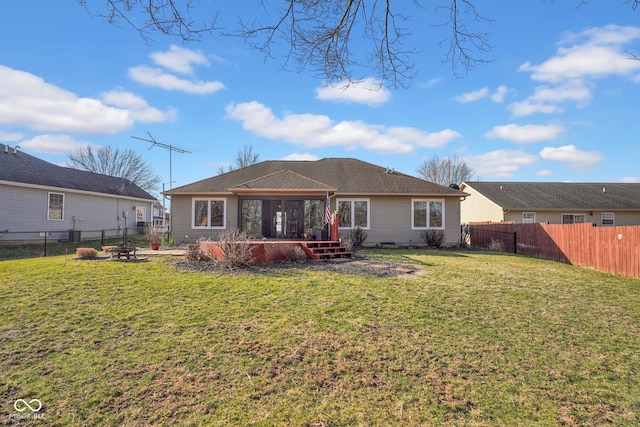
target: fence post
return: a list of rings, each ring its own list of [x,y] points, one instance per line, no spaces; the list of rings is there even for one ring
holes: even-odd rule
[[[48,256],[47,255],[47,232],[45,232],[44,235],[44,257]]]
[[[105,230],[103,230],[105,229],[101,230],[101,247],[104,246],[105,246]]]
[[[518,232],[514,231],[513,236],[514,250],[514,254],[517,254],[517,233]]]

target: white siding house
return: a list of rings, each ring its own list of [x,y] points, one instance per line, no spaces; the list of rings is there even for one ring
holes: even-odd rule
[[[56,239],[99,237],[102,230],[116,231],[124,228],[135,227],[139,223],[149,223],[153,221],[154,205],[158,205],[155,198],[134,184],[119,178],[58,166],[44,161],[6,145],[0,144],[0,240],[40,240],[46,237]]]

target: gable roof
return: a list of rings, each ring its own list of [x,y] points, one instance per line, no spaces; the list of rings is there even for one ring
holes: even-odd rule
[[[570,183],[548,182],[466,182],[460,187],[464,188],[469,187],[477,191],[502,208],[516,210],[640,210],[640,184],[636,183]]]
[[[249,193],[257,191],[263,191],[267,190],[295,192],[302,191],[334,192],[336,189],[330,186],[314,180],[289,170],[284,170],[261,177],[238,185],[229,189],[235,193]]]
[[[153,196],[136,185],[126,180],[119,178],[56,165],[37,158],[0,143],[0,181],[42,186],[51,188],[84,191],[118,196],[152,200],[156,200]]]
[[[223,193],[233,193],[248,185],[254,190],[261,190],[265,192],[272,190],[289,190],[294,189],[327,192],[335,192],[341,195],[370,195],[374,194],[391,195],[450,196],[465,196],[463,192],[456,190],[352,158],[327,158],[315,161],[266,161],[176,188],[166,193],[175,194]]]

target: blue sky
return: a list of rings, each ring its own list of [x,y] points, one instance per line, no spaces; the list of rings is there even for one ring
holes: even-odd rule
[[[189,44],[156,33],[148,44],[131,27],[109,25],[74,2],[22,1],[5,3],[0,20],[0,141],[48,161],[65,165],[69,151],[86,144],[131,148],[148,160],[169,188],[169,152],[131,137],[148,138],[147,131],[160,142],[187,149],[192,153],[172,155],[173,187],[217,175],[219,169],[232,163],[238,150],[249,144],[262,160],[293,159],[311,160],[326,157],[353,157],[416,176],[419,164],[433,156],[456,156],[466,161],[480,180],[521,181],[640,182],[640,121],[637,107],[640,96],[640,61],[630,60],[628,52],[640,53],[640,15],[623,0],[598,0],[579,6],[580,0],[555,1],[521,0],[516,2],[476,1],[479,13],[493,21],[478,23],[478,31],[487,31],[494,48],[475,69],[457,79],[445,62],[447,29],[438,25],[446,16],[435,14],[429,5],[417,16],[418,9],[407,8],[413,33],[405,45],[418,49],[414,58],[417,75],[408,88],[383,87],[380,91],[369,90],[377,83],[374,75],[361,74],[362,82],[347,89],[329,85],[311,71],[283,70],[281,58],[266,59],[262,53],[248,48],[241,39],[210,36]],[[221,24],[230,24],[238,10],[225,10],[224,2],[210,3],[221,9]],[[250,10],[248,1],[234,4]]]

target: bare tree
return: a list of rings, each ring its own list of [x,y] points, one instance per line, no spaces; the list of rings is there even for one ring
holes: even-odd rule
[[[250,6],[243,3],[237,28],[227,29],[218,27],[219,11],[214,1],[138,0],[78,0],[92,15],[97,15],[113,25],[130,25],[147,41],[155,31],[187,41],[200,40],[204,35],[233,36],[243,37],[251,47],[261,50],[269,57],[273,56],[275,46],[285,46],[283,68],[294,62],[300,69],[310,69],[332,82],[354,82],[375,73],[381,83],[406,86],[415,75],[413,59],[417,44],[422,48],[429,45],[422,40],[409,46],[405,42],[412,32],[406,25],[412,18],[399,12],[399,1],[357,0],[289,0],[282,2],[268,2],[264,0],[254,0],[256,10],[262,9],[264,13],[257,12],[254,18],[246,18]],[[450,62],[455,75],[461,67],[469,71],[491,48],[487,34],[470,29],[480,21],[489,21],[480,15],[474,5],[475,0],[439,0],[432,8],[432,14],[446,12],[434,24],[448,27],[451,31],[449,47],[444,59]],[[413,0],[407,4],[416,11],[416,15],[425,13],[424,0]],[[440,44],[442,40],[434,40],[433,46]],[[232,7],[234,3],[227,3],[226,9]],[[194,16],[210,18],[196,20]]]
[[[229,172],[236,169],[240,169],[254,164],[258,163],[259,159],[259,154],[253,152],[253,147],[250,145],[245,145],[237,152],[234,164],[227,167],[226,172],[223,166],[219,167],[218,171],[221,175],[221,173]]]
[[[420,177],[428,181],[447,186],[451,184],[459,184],[464,181],[468,181],[473,178],[474,170],[467,165],[465,161],[458,158],[457,156],[441,158],[436,156],[424,161],[417,169]]]
[[[151,165],[143,160],[140,156],[130,149],[123,151],[109,147],[100,146],[97,148],[88,145],[68,154],[69,162],[68,166],[74,168],[92,172],[126,179],[134,183],[141,188],[148,192],[152,192],[156,190],[161,178],[153,172]]]
[[[441,44],[445,46],[444,60],[450,62],[454,76],[475,68],[476,64],[490,60],[485,57],[492,49],[489,34],[478,29],[482,22],[490,23],[474,5],[483,3],[477,0],[440,0],[436,1],[416,0],[289,0],[269,2],[265,0],[253,0],[254,8],[244,2],[237,2],[241,9],[238,14],[246,17],[249,10],[263,10],[264,14],[257,11],[254,19],[240,19],[237,28],[231,30],[218,27],[219,10],[214,0],[186,1],[168,0],[77,0],[92,14],[98,15],[113,25],[125,24],[135,28],[145,40],[149,40],[154,32],[176,37],[186,41],[199,40],[205,35],[242,36],[251,45],[271,57],[276,45],[285,45],[284,68],[292,61],[301,68],[310,68],[332,82],[356,81],[375,73],[381,83],[404,86],[415,76],[413,58],[417,46],[429,49],[430,42],[422,40],[406,44],[412,33],[406,25],[411,18],[429,13],[433,14],[432,24],[449,28],[449,36],[444,40],[433,40],[433,46]],[[400,4],[411,6],[416,13],[411,16],[400,13]],[[619,0],[624,4],[630,4],[633,11],[637,10],[640,0]],[[591,0],[575,0],[577,7],[588,4]],[[355,70],[367,70],[367,75],[357,75]],[[234,7],[235,2],[225,2],[227,9]],[[442,22],[434,16],[444,11]],[[428,13],[426,5],[433,9]],[[367,47],[362,51],[362,42]]]

